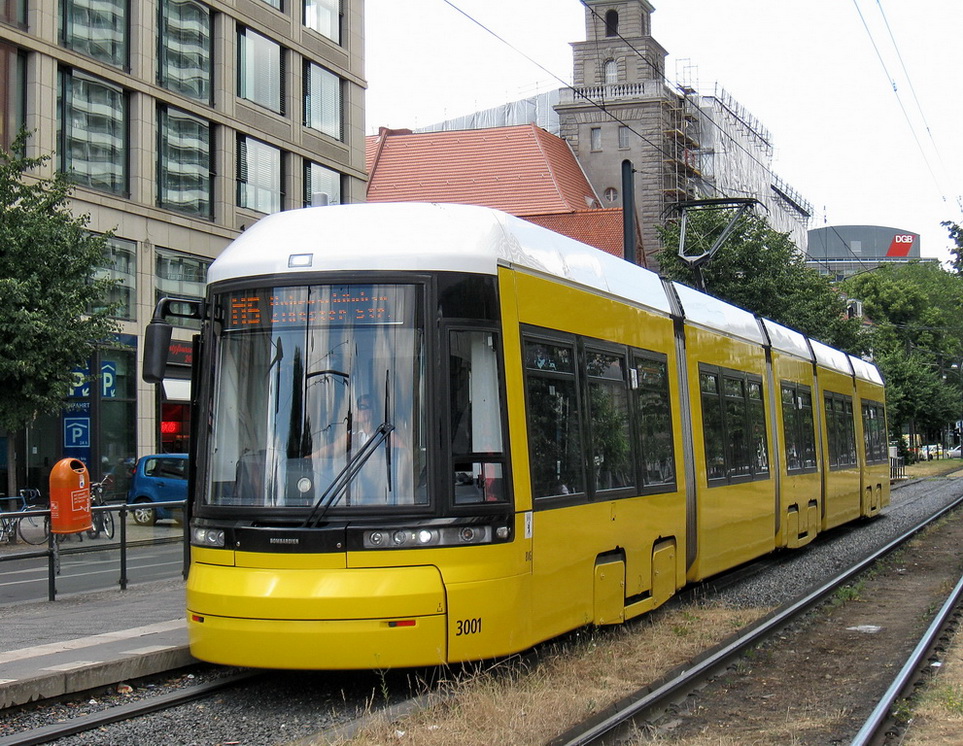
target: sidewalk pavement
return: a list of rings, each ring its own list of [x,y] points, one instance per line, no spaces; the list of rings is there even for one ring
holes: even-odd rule
[[[125,591],[113,590],[64,597],[54,602],[36,602],[0,606],[0,709],[37,700],[109,685],[191,664],[194,660],[188,651],[185,615],[184,581],[179,578],[134,586]]]

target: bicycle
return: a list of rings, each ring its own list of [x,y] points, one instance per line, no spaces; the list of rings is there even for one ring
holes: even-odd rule
[[[86,533],[92,539],[97,539],[102,533],[108,539],[113,539],[115,525],[112,511],[102,510],[96,511],[92,510],[91,521],[93,526]],[[112,482],[112,475],[107,475],[99,482],[95,482],[90,484],[91,507],[101,506],[105,504],[103,496],[104,487]]]
[[[49,515],[40,516],[35,515],[6,519],[8,524],[16,524],[15,528],[20,537],[26,544],[39,545],[48,543],[50,534],[50,520]],[[42,503],[40,490],[32,488],[19,489],[19,495],[21,504],[18,511],[29,511],[43,509],[48,507]]]

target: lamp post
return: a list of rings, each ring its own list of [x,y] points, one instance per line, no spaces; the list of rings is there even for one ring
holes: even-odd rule
[[[960,404],[961,410],[961,416],[955,427],[955,433],[957,437],[960,448],[960,456],[963,457],[963,359],[962,361],[951,364],[951,369],[956,371],[959,377],[961,398]]]

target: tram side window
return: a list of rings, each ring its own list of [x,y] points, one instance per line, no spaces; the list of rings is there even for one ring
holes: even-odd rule
[[[707,478],[709,481],[725,479],[727,474],[725,447],[725,436],[722,411],[722,398],[720,390],[720,376],[713,372],[701,372],[700,377],[700,382],[705,448]]]
[[[634,486],[634,481],[629,424],[629,415],[624,356],[609,353],[586,350],[586,369],[588,380],[588,404],[591,427],[591,455],[595,490],[601,491]]]
[[[634,411],[637,424],[637,445],[642,467],[642,480],[645,487],[667,486],[671,488],[675,483],[674,445],[668,384],[667,365],[664,359],[652,359],[638,356],[634,359],[633,370]]]
[[[816,466],[815,439],[811,392],[808,386],[783,381],[781,385],[782,399],[783,425],[786,447],[786,462],[787,470],[789,473],[815,470]]]
[[[750,467],[752,474],[758,478],[763,478],[769,471],[766,423],[761,381],[747,380],[747,387],[749,424]]]
[[[885,463],[888,459],[888,443],[886,433],[884,408],[882,404],[872,401],[864,401],[862,405],[863,428],[865,456],[868,463]]]
[[[730,482],[751,479],[766,479],[769,475],[768,450],[765,410],[761,378],[748,373],[702,365],[700,371],[700,383],[704,431],[707,477],[710,482]]]
[[[585,492],[585,487],[582,466],[582,445],[576,373],[576,359],[574,345],[530,340],[524,346],[526,376],[530,463],[533,496],[537,498]]]
[[[487,331],[452,331],[449,337],[449,377],[452,463],[455,504],[502,501],[506,499],[504,450],[503,446],[499,379],[497,361],[497,341],[494,333]]]
[[[853,414],[852,397],[832,392],[827,392],[824,399],[828,437],[830,468],[840,468],[857,464],[856,456],[855,435]]]

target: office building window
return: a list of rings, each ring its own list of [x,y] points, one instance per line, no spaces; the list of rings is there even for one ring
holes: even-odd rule
[[[304,0],[304,25],[309,28],[319,33],[338,44],[341,44],[341,0]]]
[[[116,67],[126,67],[128,62],[128,47],[129,5],[128,0],[61,0],[61,38],[64,45],[75,51]]]
[[[155,302],[164,297],[173,297],[191,300],[200,300],[204,297],[207,271],[213,260],[164,248],[157,248],[155,252]],[[200,322],[194,319],[174,318],[172,322],[178,326],[189,328],[199,328]],[[178,309],[176,303],[172,310],[186,312],[188,308]]]
[[[26,27],[26,0],[3,0],[0,3],[0,22],[6,23],[22,27]]]
[[[279,10],[283,10],[282,0],[263,0],[266,4]]]
[[[128,166],[127,97],[121,88],[72,70],[66,69],[61,71],[58,102],[59,140],[59,167],[74,182],[80,185],[117,194],[126,194]]]
[[[304,117],[305,125],[338,140],[343,139],[342,112],[342,80],[331,72],[311,62],[305,62],[305,80]]]
[[[102,269],[94,274],[98,277],[108,277],[116,282],[107,299],[110,304],[117,303],[118,307],[114,314],[115,318],[126,320],[136,320],[136,273],[137,247],[135,242],[115,237],[108,237],[107,242],[107,252]]]
[[[342,174],[316,163],[305,161],[304,186],[305,184],[304,206],[315,206],[334,205],[342,203]]]
[[[167,89],[196,100],[212,103],[213,52],[211,11],[208,7],[194,0],[161,0],[159,7],[159,44],[158,83]]]
[[[11,45],[0,43],[0,101],[4,104],[0,111],[0,147],[9,147],[20,128],[24,125],[25,93],[26,89],[24,56],[17,48]]]
[[[282,47],[273,41],[249,29],[241,28],[238,35],[238,96],[251,101],[280,114],[284,113],[283,81],[284,77]]]
[[[238,206],[264,213],[273,213],[282,210],[283,193],[282,189],[283,179],[280,149],[246,136],[239,136],[237,162]]]
[[[212,131],[210,123],[186,113],[172,108],[160,107],[158,114],[158,203],[161,207],[189,214],[208,218],[212,216],[213,152]]]

